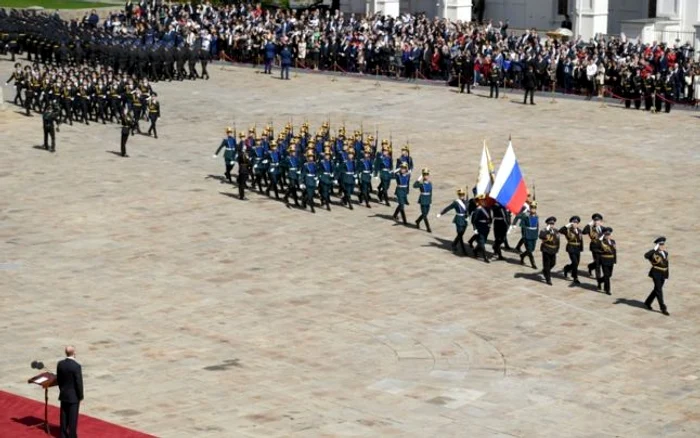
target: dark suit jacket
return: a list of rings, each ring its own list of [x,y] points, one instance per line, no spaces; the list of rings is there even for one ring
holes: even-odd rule
[[[59,401],[69,403],[77,403],[83,400],[83,391],[82,370],[80,365],[75,360],[66,358],[66,359],[59,361],[57,367],[57,380],[60,391],[59,397]]]

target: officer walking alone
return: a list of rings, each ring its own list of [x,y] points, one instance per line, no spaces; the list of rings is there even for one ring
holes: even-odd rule
[[[644,256],[652,264],[648,276],[653,280],[654,288],[645,301],[645,305],[648,310],[652,310],[652,304],[655,299],[658,301],[661,311],[665,316],[670,316],[664,301],[663,292],[663,287],[665,282],[669,277],[669,268],[668,253],[665,246],[666,242],[666,237],[659,237],[654,241],[655,245],[654,249],[647,252]]]

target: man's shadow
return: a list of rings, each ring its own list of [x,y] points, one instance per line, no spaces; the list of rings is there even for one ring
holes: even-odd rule
[[[412,228],[416,228],[415,225],[407,221],[405,224],[400,220],[395,219],[392,215],[380,213],[376,213],[369,216],[370,217],[374,217],[386,220],[392,222],[393,222],[392,226],[402,226]],[[360,205],[353,204],[353,207],[360,207]]]
[[[42,145],[35,145],[31,147],[38,150],[41,150],[45,152],[49,152],[49,150]]]
[[[469,257],[473,255],[469,250],[469,246],[465,243],[465,248],[468,253],[463,253],[458,242],[456,249],[453,250],[452,244],[453,240],[448,239],[444,239],[436,236],[431,236],[434,240],[425,245],[422,245],[422,247],[437,248],[448,252],[461,257]]]
[[[114,151],[110,150],[107,150],[104,152],[108,153],[121,157],[122,157],[121,152]]]
[[[646,307],[645,303],[641,301],[635,299],[617,298],[615,302],[613,304],[617,305],[618,304],[622,304],[637,308],[644,309],[644,310],[656,313],[662,313],[659,311],[654,309],[650,310]]]

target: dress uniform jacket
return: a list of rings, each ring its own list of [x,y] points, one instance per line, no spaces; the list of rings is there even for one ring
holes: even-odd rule
[[[648,275],[650,278],[659,277],[666,279],[670,278],[669,277],[669,267],[668,256],[665,252],[658,250],[651,250],[645,253],[644,257],[651,262],[651,268]]]
[[[455,210],[455,217],[453,218],[453,222],[456,226],[458,230],[461,229],[466,229],[468,224],[466,216],[467,212],[467,207],[465,201],[460,199],[456,199],[448,206],[441,211],[440,215],[444,215],[446,213],[451,210]]]

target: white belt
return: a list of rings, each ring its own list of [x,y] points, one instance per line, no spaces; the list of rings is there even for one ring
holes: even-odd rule
[[[405,185],[398,185],[398,188],[406,188],[409,186]]]
[[[525,227],[528,229],[533,230],[537,230],[537,227]]]
[[[465,214],[462,214],[458,213],[455,215],[460,216],[465,216]]]
[[[297,170],[297,168],[295,167],[290,167],[289,170]]]
[[[354,175],[354,172],[345,172],[345,174],[350,175]]]
[[[371,171],[365,170],[366,171],[362,171],[362,173],[371,174]]]
[[[423,192],[422,191],[421,196],[425,195],[426,196],[431,195],[431,192]]]
[[[314,177],[317,175],[313,174],[310,174],[310,173],[305,176],[310,177]]]

